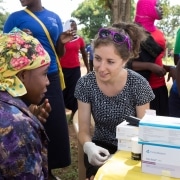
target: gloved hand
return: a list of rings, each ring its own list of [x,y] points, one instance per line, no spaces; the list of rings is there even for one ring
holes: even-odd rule
[[[83,149],[86,154],[87,154],[89,163],[95,166],[99,166],[103,165],[110,155],[109,151],[108,150],[96,145],[94,144],[96,143],[90,142],[85,142],[83,146]]]

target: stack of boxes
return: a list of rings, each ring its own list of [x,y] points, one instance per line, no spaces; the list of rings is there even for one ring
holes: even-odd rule
[[[128,151],[131,152],[132,148],[132,144],[131,140],[133,136],[134,137],[138,136],[138,130],[139,128],[135,126],[129,125],[130,124],[126,121],[124,121],[116,127],[116,137],[118,140],[118,150]]]
[[[163,116],[145,115],[139,123],[139,127],[134,126],[130,125],[125,121],[118,125],[116,129],[116,137],[118,140],[118,150],[120,150],[132,152],[132,140],[131,142],[132,137],[138,136],[140,145],[141,143],[142,145],[141,164],[142,172],[147,173],[177,178],[180,178],[180,118],[167,117]]]
[[[139,141],[143,146],[141,163],[142,167],[142,172],[154,174],[159,175],[167,176],[171,177],[180,178],[180,118],[174,118],[170,117],[158,116],[145,115],[139,124]]]

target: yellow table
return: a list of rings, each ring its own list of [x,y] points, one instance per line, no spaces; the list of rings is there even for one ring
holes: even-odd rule
[[[95,180],[177,180],[177,178],[172,178],[168,177],[149,174],[141,172],[141,162],[139,161],[131,160],[131,153],[129,152],[121,151],[117,151],[103,166],[99,169],[95,177]]]

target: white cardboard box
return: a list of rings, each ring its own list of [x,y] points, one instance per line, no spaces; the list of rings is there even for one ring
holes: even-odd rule
[[[153,174],[166,176],[171,177],[180,178],[180,149],[174,148],[149,145],[143,145],[142,159],[141,163],[142,167],[142,172],[147,173]]]
[[[167,146],[178,147],[176,148],[180,147],[180,118],[167,117],[163,116],[159,116],[145,115],[141,120],[139,124],[139,142],[143,144],[145,143],[148,144],[158,144]]]
[[[138,127],[130,125],[129,126],[127,121],[123,121],[123,122],[119,124],[116,128],[116,138],[119,139],[131,140],[132,137],[138,136]]]
[[[132,148],[132,141],[131,140],[119,139],[118,140],[118,150],[121,150],[131,152]]]

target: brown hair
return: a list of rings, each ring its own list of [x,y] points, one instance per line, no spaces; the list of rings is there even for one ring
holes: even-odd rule
[[[125,43],[119,44],[113,41],[112,37],[110,36],[109,36],[106,38],[100,38],[98,34],[96,35],[94,40],[93,43],[93,47],[94,49],[97,48],[102,45],[106,45],[113,44],[117,52],[124,61],[128,60],[131,58],[136,58],[139,56],[140,46],[141,42],[145,41],[147,37],[147,34],[146,34],[144,29],[138,25],[134,23],[130,23],[122,22],[114,24],[110,27],[105,28],[111,30],[112,30],[118,33],[123,34],[129,38],[130,49],[128,46],[127,42]]]

